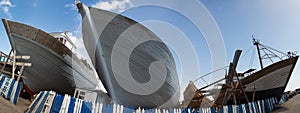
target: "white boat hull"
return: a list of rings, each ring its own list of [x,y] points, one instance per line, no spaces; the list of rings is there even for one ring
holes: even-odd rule
[[[24,62],[28,62],[32,63],[32,67],[25,67],[23,74],[26,77],[23,79],[25,86],[29,92],[34,94],[44,90],[52,90],[58,93],[67,94],[74,94],[75,88],[88,89],[94,89],[96,86],[98,81],[83,68],[75,59],[73,58],[77,56],[72,56],[72,54],[65,54],[61,55],[59,54],[51,48],[47,47],[52,44],[54,45],[52,46],[61,47],[54,44],[60,43],[55,39],[53,43],[49,43],[43,44],[38,41],[47,42],[47,38],[55,38],[48,36],[50,35],[40,30],[27,25],[10,21],[3,20],[13,49],[16,50],[17,55],[28,55],[32,57],[28,60],[18,60]]]
[[[159,107],[164,108],[178,106],[180,93],[179,89],[179,83],[174,60],[172,55],[167,46],[153,33],[145,27],[138,23],[126,17],[110,12],[93,8],[88,8],[82,4],[78,4],[82,18],[82,31],[84,43],[95,68],[104,86],[114,101],[125,106],[144,107]]]

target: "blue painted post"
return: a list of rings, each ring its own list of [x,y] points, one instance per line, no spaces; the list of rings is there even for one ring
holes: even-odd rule
[[[219,108],[219,109],[218,113],[223,113],[223,107]]]
[[[211,113],[216,113],[216,109],[213,107],[210,108]]]
[[[42,101],[39,105],[39,106],[36,111],[36,113],[41,113],[43,109],[47,99],[48,99],[48,97],[50,93],[49,91],[46,91],[46,94],[42,100]]]
[[[22,88],[22,83],[21,82],[17,82],[17,88],[14,95],[13,100],[13,102],[16,106],[17,101],[19,97],[20,92]]]
[[[245,105],[246,113],[250,113],[250,111],[249,104],[247,102]]]
[[[10,100],[10,98],[11,94],[14,89],[13,88],[15,87],[13,87],[15,83],[15,79],[14,81],[12,78],[10,86],[8,87],[8,91],[9,89],[7,96],[6,94],[6,99]]]
[[[31,113],[33,109],[34,109],[38,102],[42,97],[44,95],[44,91],[40,92],[37,98],[38,99],[35,99],[33,103],[30,107],[28,111],[30,113]]]
[[[227,113],[233,113],[233,110],[232,105],[228,105],[227,107],[228,111]]]
[[[53,104],[52,104],[50,112],[53,113],[59,113],[61,107],[64,97],[62,95],[56,94],[53,101]]]
[[[106,104],[103,104],[102,109],[102,111],[100,112],[105,113],[106,111]]]
[[[1,75],[0,88],[1,88],[3,84],[6,77],[3,75]]]

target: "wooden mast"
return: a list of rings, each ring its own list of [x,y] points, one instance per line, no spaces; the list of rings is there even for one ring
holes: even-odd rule
[[[262,70],[263,68],[263,67],[261,55],[259,45],[258,39],[257,41],[252,35],[253,39],[253,44],[256,46],[259,58],[260,66]]]
[[[228,101],[231,96],[233,97],[234,104],[237,105],[236,89],[233,79],[234,76],[236,76],[236,69],[240,55],[241,55],[242,50],[239,50],[239,49],[235,51],[235,53],[233,61],[230,63],[229,72],[226,78],[226,86],[228,86],[231,88],[226,89],[225,95],[223,99],[222,105],[225,105]]]

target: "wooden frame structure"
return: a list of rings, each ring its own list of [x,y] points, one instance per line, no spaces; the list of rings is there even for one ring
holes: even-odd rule
[[[29,67],[33,64],[32,63],[20,62],[17,61],[17,59],[27,60],[30,59],[30,56],[17,56],[16,54],[16,50],[14,50],[12,49],[7,56],[6,54],[5,54],[1,52],[0,55],[0,57],[6,59],[5,62],[0,61],[0,65],[1,64],[3,65],[1,71],[0,70],[0,75],[5,74],[11,75],[11,78],[14,79],[16,78],[17,81],[20,81],[21,78],[25,78],[23,74],[22,76],[25,67]],[[12,67],[11,72],[5,71],[5,68],[9,65],[13,66]],[[17,74],[15,73],[18,69],[19,73]],[[10,55],[13,54],[13,56]],[[13,61],[10,61],[11,60]]]

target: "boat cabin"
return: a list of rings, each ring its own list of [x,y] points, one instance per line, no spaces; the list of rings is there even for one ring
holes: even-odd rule
[[[58,32],[50,33],[50,35],[54,37],[60,42],[63,44],[72,51],[75,47],[76,50],[76,47],[72,41],[70,39],[67,34],[67,31],[63,32]]]

